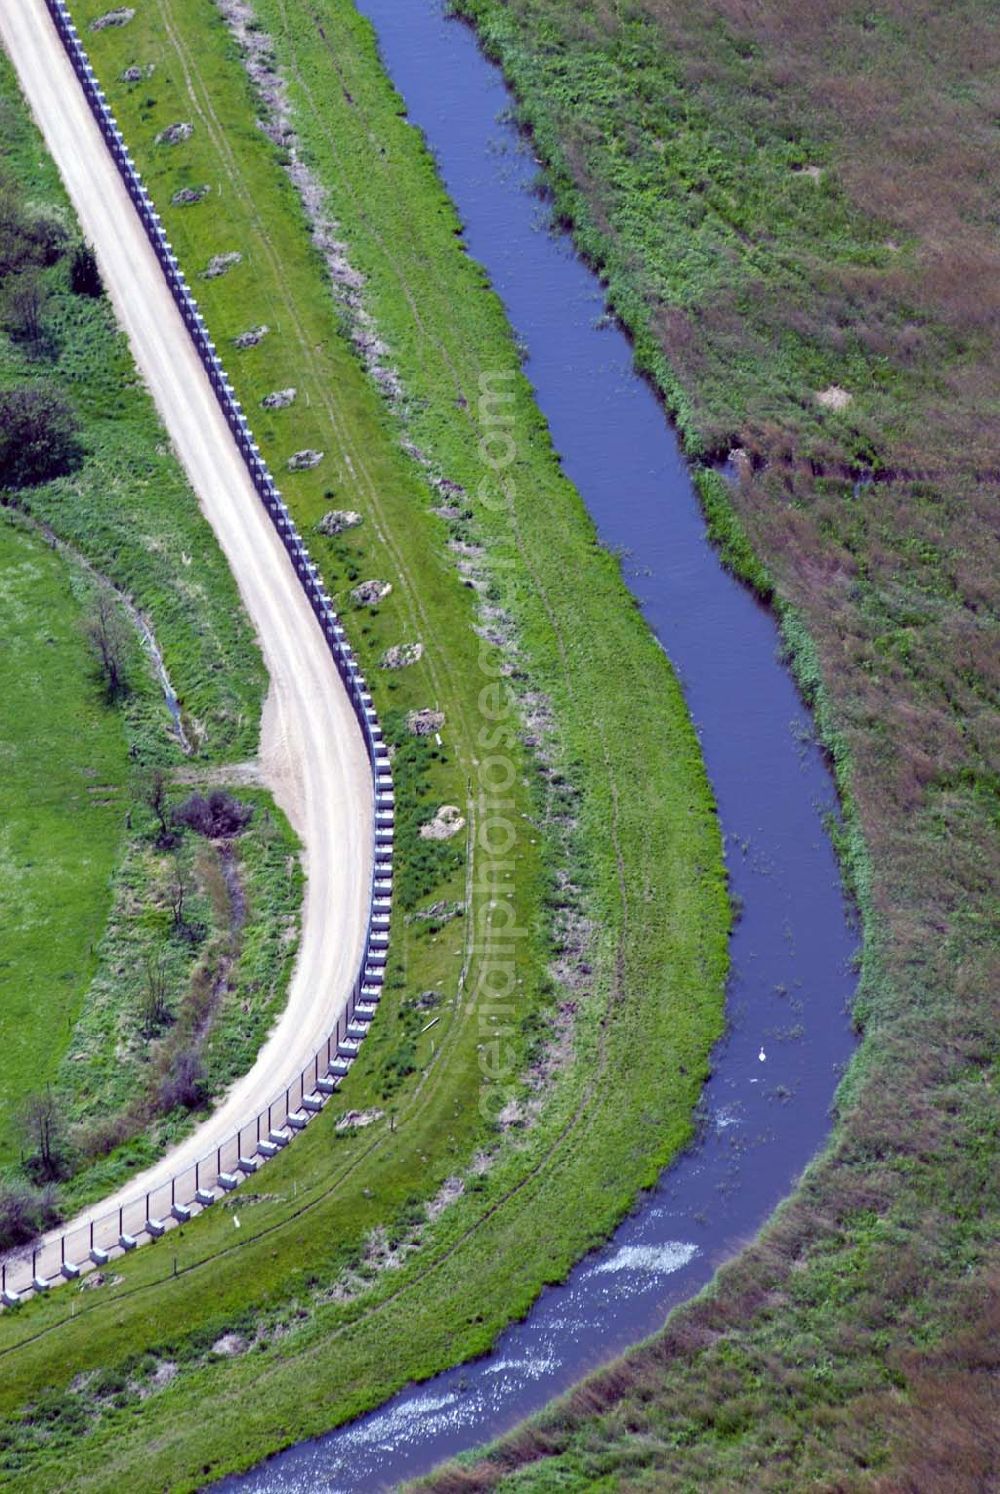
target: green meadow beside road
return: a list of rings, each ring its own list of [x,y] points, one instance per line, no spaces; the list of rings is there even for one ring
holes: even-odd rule
[[[349,6],[259,6],[313,178],[326,192],[319,247],[284,166],[297,156],[260,129],[242,55],[214,7],[192,0],[142,4],[127,26],[90,30],[102,7],[87,1],[73,13],[271,466],[324,574],[367,673],[396,757],[398,877],[390,971],[375,1025],[345,1086],[321,1117],[235,1201],[241,1229],[221,1207],[119,1265],[99,1290],[66,1289],[0,1320],[0,1398],[11,1487],[117,1488],[130,1477],[186,1489],[377,1402],[402,1382],[474,1353],[609,1228],[685,1139],[721,1017],[729,911],[711,794],[679,689],[555,457],[499,305],[458,241],[456,216],[378,63],[370,31]],[[507,460],[496,462],[497,395],[506,393]]]
[[[120,715],[109,710],[95,684],[92,659],[80,625],[85,611],[79,579],[67,561],[36,536],[0,518],[0,746],[3,767],[0,776],[0,925],[4,935],[0,970],[3,1040],[0,1052],[0,1165],[17,1157],[16,1111],[28,1094],[50,1084],[67,1045],[95,964],[95,948],[108,913],[111,874],[118,856],[128,784],[127,744]]]

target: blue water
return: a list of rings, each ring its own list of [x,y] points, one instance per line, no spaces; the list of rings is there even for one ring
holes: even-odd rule
[[[749,1240],[795,1181],[828,1132],[832,1095],[853,1046],[849,1017],[856,938],[822,817],[836,808],[832,785],[808,716],[780,659],[774,620],[721,567],[708,541],[687,469],[659,402],[634,369],[626,336],[602,320],[604,292],[530,188],[539,168],[526,141],[509,122],[510,98],[498,70],[483,58],[468,27],[445,17],[438,0],[360,0],[378,33],[383,57],[414,123],[424,131],[463,222],[468,251],[485,266],[529,355],[526,368],[565,464],[608,546],[625,551],[625,575],[682,681],[718,800],[733,888],[744,909],[733,934],[727,1034],[716,1049],[697,1141],[665,1174],[605,1246],[580,1263],[563,1286],[544,1291],[527,1319],[503,1333],[491,1355],[401,1393],[380,1410],[322,1438],[301,1444],[221,1487],[265,1493],[379,1489],[430,1469],[440,1459],[491,1439],[624,1347],[660,1327],[669,1309],[701,1289],[718,1264]]]

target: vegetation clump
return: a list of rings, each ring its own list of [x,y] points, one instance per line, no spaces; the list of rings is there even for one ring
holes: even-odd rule
[[[16,490],[35,486],[74,471],[82,460],[79,420],[66,398],[54,389],[37,386],[18,386],[0,391],[0,480],[5,488]]]
[[[175,822],[184,826],[207,838],[218,839],[231,839],[242,834],[248,826],[253,815],[253,805],[241,802],[223,790],[217,788],[206,797],[195,793],[176,808],[173,815]]]
[[[0,1252],[31,1242],[35,1236],[59,1223],[61,1216],[54,1189],[50,1187],[37,1188],[24,1181],[6,1181],[0,1178]]]

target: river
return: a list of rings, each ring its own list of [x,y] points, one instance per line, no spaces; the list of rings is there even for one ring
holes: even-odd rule
[[[655,393],[634,371],[628,338],[604,316],[604,292],[533,189],[539,166],[510,118],[511,99],[499,70],[484,58],[469,27],[445,16],[440,0],[359,0],[378,33],[383,58],[414,123],[423,130],[461,217],[468,250],[487,270],[528,353],[526,368],[568,475],[576,483],[605,544],[623,553],[625,576],[681,679],[717,797],[732,885],[742,911],[733,933],[726,1034],[716,1048],[695,1143],[670,1166],[604,1247],[581,1260],[562,1287],[545,1289],[526,1319],[504,1331],[490,1355],[402,1392],[377,1411],[320,1438],[305,1442],[216,1487],[267,1494],[379,1489],[428,1471],[441,1459],[494,1438],[601,1363],[661,1326],[668,1311],[706,1285],[716,1267],[753,1236],[827,1137],[835,1087],[854,1046],[849,1016],[857,935],[823,821],[837,810],[833,786],[809,717],[781,660],[774,618],[721,567],[710,544],[685,462]]]

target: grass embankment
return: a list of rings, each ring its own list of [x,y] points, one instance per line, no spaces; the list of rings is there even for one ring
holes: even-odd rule
[[[401,873],[389,987],[362,1056],[333,1106],[267,1170],[258,1202],[240,1202],[241,1231],[218,1209],[114,1268],[121,1281],[79,1295],[71,1289],[0,1320],[0,1394],[12,1487],[42,1487],[113,1488],[141,1468],[144,1483],[187,1488],[375,1403],[403,1381],[480,1350],[589,1244],[597,1241],[685,1137],[721,1012],[728,911],[711,797],[679,689],[554,457],[498,302],[458,242],[458,221],[378,64],[369,29],[346,4],[260,7],[289,83],[295,128],[366,288],[359,308],[339,249],[332,290],[277,148],[258,127],[242,60],[214,8],[200,0],[151,0],[121,29],[87,30],[102,7],[87,0],[74,9],[102,78],[289,502],[310,539],[366,668],[396,753]],[[481,375],[499,375],[514,450],[499,482],[477,445],[497,433],[497,403],[481,404]],[[457,805],[468,820],[463,836],[435,844],[417,832],[443,802]],[[357,511],[362,523],[327,541],[315,526],[331,509]],[[407,731],[409,711],[440,710],[442,744]],[[420,642],[424,655],[400,670],[379,667],[387,648]],[[392,583],[377,607],[356,605],[351,589],[369,578]],[[221,1332],[238,1332],[255,1351],[224,1359],[209,1350]],[[483,981],[491,955],[515,990],[489,1003]],[[315,468],[288,474],[287,459],[303,449],[324,453]],[[368,1126],[336,1129],[346,1109],[382,1111]],[[507,1129],[485,1123],[478,1104],[498,1095]],[[231,340],[263,324],[270,329],[259,345],[239,351]],[[451,1178],[450,1203],[428,1220],[425,1204]],[[221,253],[242,255],[222,276],[202,276]],[[264,413],[262,399],[293,387],[294,402]],[[176,123],[194,126],[177,145],[155,140]],[[365,308],[389,347],[380,353]]]
[[[792,654],[834,758],[850,816],[843,850],[866,916],[866,956],[858,1010],[866,1039],[844,1086],[835,1140],[773,1225],[670,1329],[502,1445],[490,1460],[431,1481],[439,1489],[842,1487],[981,1489],[997,1479],[996,1399],[998,1162],[996,921],[997,839],[997,577],[987,542],[997,525],[1000,281],[989,165],[995,153],[997,42],[992,8],[973,0],[938,13],[897,3],[735,7],[721,1],[580,6],[574,0],[462,0],[515,85],[562,214],[609,283],[609,295],[697,460],[736,451],[734,487],[708,469],[700,474],[711,524],[730,563],[780,606]]]
[[[4,869],[3,1068],[0,1155],[8,1183],[18,1184],[20,1154],[37,1182],[62,1181],[64,1209],[121,1179],[191,1122],[190,1109],[165,1093],[186,1050],[202,1070],[189,1098],[216,1094],[249,1063],[283,994],[295,945],[287,927],[299,899],[290,832],[259,791],[250,828],[227,850],[180,831],[164,846],[146,800],[152,771],[164,774],[168,812],[192,791],[174,778],[183,765],[188,778],[255,751],[265,674],[232,578],[173,456],[88,261],[57,177],[25,115],[7,62],[0,57],[0,394],[54,392],[68,404],[75,437],[60,454],[58,477],[32,482],[23,462],[25,442],[3,446],[4,627]],[[107,609],[106,635],[121,658],[125,681],[112,700],[85,634],[100,603]],[[137,612],[155,634],[193,753],[185,757],[139,631]],[[52,1155],[38,1162],[36,1127],[22,1124],[24,1102],[50,1089],[55,1103]],[[188,888],[189,915],[181,929],[170,919],[170,890],[179,875]],[[149,1017],[151,975],[163,992],[154,1018]]]
[[[127,746],[120,717],[108,710],[94,683],[92,659],[80,625],[85,612],[68,563],[39,538],[7,522],[0,522],[0,673],[5,683],[0,696],[0,742],[4,756],[0,787],[0,925],[3,929],[2,1006],[3,1041],[0,1050],[0,1165],[16,1156],[16,1132],[11,1117],[28,1090],[42,1090],[53,1076],[72,1029],[95,963],[94,946],[107,916],[109,882],[118,851],[128,776]]]

